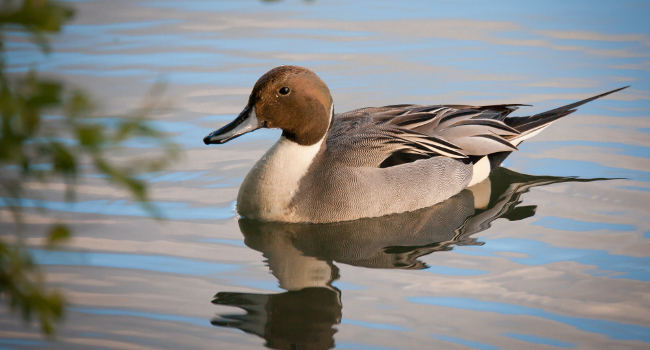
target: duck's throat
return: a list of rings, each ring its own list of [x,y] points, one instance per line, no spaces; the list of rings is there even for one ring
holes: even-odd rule
[[[237,209],[240,215],[251,218],[272,221],[291,221],[291,210],[289,204],[298,191],[301,179],[307,174],[309,168],[324,142],[325,137],[313,145],[303,146],[282,136],[279,141],[271,148],[265,154],[253,167],[244,180],[238,194]]]

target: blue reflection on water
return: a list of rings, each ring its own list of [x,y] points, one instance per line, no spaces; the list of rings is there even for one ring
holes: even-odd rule
[[[150,1],[145,3],[142,7],[151,8],[167,8],[184,11],[212,12],[217,11],[232,11],[241,10],[252,5],[256,4],[256,2],[250,1],[216,1],[187,0],[183,1]],[[278,7],[273,6],[267,6],[264,10],[272,11]]]
[[[209,320],[206,318],[202,318],[178,315],[174,314],[167,314],[142,311],[118,309],[106,308],[73,307],[72,307],[68,309],[75,312],[77,312],[97,315],[112,316],[120,316],[137,317],[160,321],[165,321],[189,324],[190,325],[205,327],[211,327]]]
[[[438,1],[418,0],[406,2],[398,2],[387,0],[372,2],[372,6],[363,1],[350,2],[343,0],[318,2],[317,11],[296,11],[296,7],[303,8],[316,7],[311,4],[303,2],[286,1],[269,4],[252,1],[229,1],[209,2],[195,1],[153,1],[145,3],[144,7],[168,8],[183,11],[210,12],[245,10],[250,13],[255,11],[268,13],[279,12],[284,14],[291,13],[293,17],[306,18],[349,20],[357,21],[431,18],[432,19],[459,18],[485,21],[487,17],[493,21],[509,21],[518,22],[524,25],[533,21],[547,29],[574,29],[576,21],[575,13],[580,13],[580,25],[584,30],[602,31],[602,18],[606,18],[617,31],[647,31],[643,3],[629,0],[620,1],[612,6],[594,6],[593,2],[587,0],[571,1],[549,1],[541,3],[527,3],[523,7],[521,2],[514,0],[501,1],[497,7],[493,1]],[[630,11],[629,8],[638,8],[640,11]]]
[[[505,333],[502,335],[509,337],[526,342],[534,344],[549,345],[549,346],[565,348],[573,348],[577,346],[572,343],[565,342],[550,338],[537,336],[529,334],[513,333]]]
[[[617,188],[633,191],[637,191],[650,192],[650,188],[646,187],[636,186],[620,186]]]
[[[8,345],[31,346],[38,346],[45,347],[51,344],[44,341],[32,339],[5,338],[0,338],[0,345]],[[6,347],[0,347],[0,349],[12,349],[14,348]]]
[[[166,52],[131,54],[124,53],[114,54],[85,54],[73,52],[55,52],[47,56],[39,56],[35,55],[30,51],[22,51],[10,55],[7,63],[10,67],[9,72],[27,72],[33,65],[38,64],[40,69],[47,70],[52,70],[56,68],[64,68],[69,65],[102,66],[108,69],[123,66],[164,67],[178,67],[198,65],[207,67],[221,64],[228,56],[222,54],[211,52]]]
[[[201,239],[201,242],[222,244],[239,247],[246,247],[246,246],[242,240],[226,239],[208,238],[204,238],[206,239]]]
[[[353,325],[373,329],[383,330],[387,330],[401,332],[405,332],[409,331],[409,329],[396,325],[387,324],[356,320],[345,318],[341,319],[341,324]]]
[[[338,341],[336,343],[336,348],[339,349],[343,349],[366,350],[387,350],[398,349],[393,347],[380,346],[354,342]]]
[[[495,350],[500,348],[492,345],[479,342],[442,334],[436,334],[431,336],[444,341],[445,341],[462,345],[467,346],[473,348],[487,350]]]
[[[301,28],[299,32],[294,29],[280,28],[278,29],[272,29],[272,33],[293,35],[297,34],[310,37],[332,36],[337,37],[350,38],[359,37],[363,38],[367,36],[371,36],[375,33],[367,31],[361,31],[338,29],[323,29]]]
[[[577,146],[582,146],[597,147],[601,149],[599,151],[606,153],[611,153],[644,158],[650,158],[650,147],[643,146],[632,144],[628,144],[617,142],[585,141],[586,140],[567,140],[563,141],[538,141],[522,144],[521,150],[532,153],[537,153],[539,152],[562,147]]]
[[[508,159],[504,162],[504,166],[509,167],[511,166],[519,171],[526,173],[546,174],[557,176],[577,176],[585,178],[603,177],[606,178],[623,178],[646,182],[650,182],[650,172],[632,169],[619,168],[603,165],[595,162],[574,160],[567,160],[551,158],[533,158],[513,157]]]
[[[566,324],[577,328],[584,331],[602,334],[614,339],[629,340],[636,340],[646,342],[650,342],[650,328],[636,325],[604,320],[569,316],[558,314],[535,308],[497,302],[484,301],[470,298],[450,297],[412,297],[407,300],[415,303],[470,310],[485,312],[493,312],[508,315],[522,315],[536,317],[550,320]]]
[[[93,214],[111,216],[113,215],[124,216],[148,217],[152,215],[139,203],[127,200],[93,200],[70,202],[53,201],[23,198],[20,202],[20,206],[24,208],[44,208],[49,210],[76,213]],[[151,201],[151,202],[164,218],[174,220],[203,220],[233,218],[236,215],[233,210],[234,204],[230,203],[220,207],[193,206],[189,203],[183,202],[173,202]],[[0,207],[6,207],[8,203],[16,204],[14,200],[0,197]]]
[[[146,179],[149,183],[166,182],[182,182],[197,179],[208,173],[205,171],[179,171],[177,172],[160,172],[143,175],[142,178]]]
[[[601,250],[584,249],[554,246],[537,240],[509,238],[488,240],[481,248],[479,254],[490,254],[495,255],[500,252],[508,252],[525,253],[527,257],[506,257],[512,261],[527,265],[543,265],[556,262],[567,261],[572,261],[587,265],[595,266],[602,271],[613,271],[618,273],[608,277],[613,278],[625,278],[643,281],[650,281],[650,257],[638,257],[623,255],[617,255]],[[458,249],[458,253],[466,253],[465,249]]]
[[[207,275],[237,270],[240,266],[232,264],[209,262],[193,259],[160,255],[151,255],[116,253],[92,252],[64,251],[58,251],[34,249],[29,249],[36,263],[44,265],[55,265],[101,267],[131,269],[196,276],[201,275]]]
[[[534,225],[565,231],[577,231],[579,232],[601,230],[616,231],[620,232],[623,231],[631,231],[635,230],[635,226],[627,224],[616,224],[604,222],[592,222],[573,219],[569,218],[549,216],[545,216],[531,224]]]
[[[437,266],[433,265],[428,267],[426,271],[432,273],[444,275],[463,276],[472,276],[486,274],[490,272],[486,270],[469,269],[453,267],[449,266]]]
[[[64,34],[73,34],[92,35],[101,34],[107,31],[119,31],[126,30],[141,29],[171,24],[180,23],[180,20],[170,19],[160,19],[162,20],[130,22],[93,24],[68,24],[61,29]]]

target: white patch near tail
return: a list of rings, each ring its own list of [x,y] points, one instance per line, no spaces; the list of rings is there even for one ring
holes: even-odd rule
[[[490,173],[491,169],[490,163],[488,157],[489,156],[485,156],[478,161],[478,162],[474,164],[473,168],[473,172],[471,180],[467,186],[472,186],[482,181],[488,177]]]
[[[543,130],[552,124],[552,122],[550,123],[542,126],[537,128],[538,129],[533,129],[527,133],[523,134],[520,135],[514,138],[507,140],[511,143],[516,146],[517,146],[522,142],[537,135],[538,134]]]
[[[474,199],[474,205],[475,209],[485,209],[489,204],[491,193],[491,182],[488,176],[488,178],[475,185],[467,188],[472,192]]]

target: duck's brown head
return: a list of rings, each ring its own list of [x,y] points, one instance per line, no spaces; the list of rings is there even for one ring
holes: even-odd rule
[[[252,91],[247,105],[235,120],[205,137],[203,141],[207,144],[221,144],[246,133],[263,127],[270,128],[279,128],[283,130],[283,136],[301,145],[311,145],[317,143],[327,133],[332,115],[332,98],[326,84],[313,72],[305,68],[294,66],[279,66],[266,73],[257,81]]]

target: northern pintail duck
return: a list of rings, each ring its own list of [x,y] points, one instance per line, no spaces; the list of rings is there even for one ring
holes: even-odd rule
[[[509,116],[520,104],[480,106],[454,105],[416,105],[408,104],[363,108],[335,115],[332,98],[326,84],[312,71],[298,66],[279,66],[264,74],[255,84],[245,108],[234,121],[204,137],[205,144],[220,144],[260,128],[281,128],[282,136],[251,169],[241,185],[237,200],[237,211],[244,217],[267,221],[320,223],[344,221],[410,211],[434,205],[487,178],[491,170],[499,165],[523,141],[537,134],[556,120],[573,112],[580,105],[625,88],[616,89],[575,103],[530,116],[516,117]]]

